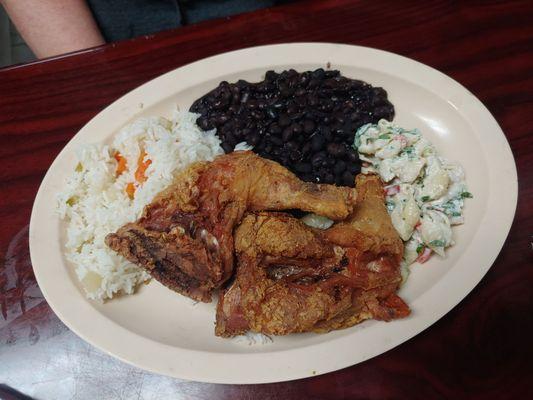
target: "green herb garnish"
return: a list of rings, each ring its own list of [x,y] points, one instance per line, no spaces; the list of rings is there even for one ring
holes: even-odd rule
[[[421,198],[422,202],[426,202],[430,200],[430,196],[422,196]]]
[[[461,198],[473,198],[473,195],[469,192],[466,191],[461,193]]]
[[[429,246],[434,247],[443,247],[445,246],[445,242],[442,240],[434,240],[430,242],[429,241]]]
[[[461,214],[460,212],[452,212],[452,214],[450,214],[454,217],[458,217],[462,215]]]
[[[388,139],[391,137],[387,134],[383,134],[379,135],[378,139]]]
[[[423,244],[419,244],[416,249],[417,254],[421,254],[424,250],[425,246]]]

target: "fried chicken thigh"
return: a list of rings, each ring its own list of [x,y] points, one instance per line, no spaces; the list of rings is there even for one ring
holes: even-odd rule
[[[238,263],[235,279],[220,297],[217,309],[215,334],[227,337],[251,331],[277,335],[308,331],[323,332],[348,327],[369,318],[389,320],[409,315],[409,307],[396,295],[401,279],[399,264],[403,253],[403,244],[392,226],[384,204],[384,196],[381,182],[378,177],[361,175],[357,179],[358,200],[355,210],[346,222],[341,222],[324,231],[310,228],[288,214],[262,212],[247,215],[235,233],[235,247]]]
[[[351,214],[356,200],[356,193],[353,189],[302,182],[292,173],[277,163],[260,157],[251,152],[235,152],[217,157],[213,162],[196,163],[177,176],[173,184],[159,195],[145,208],[141,217],[138,221],[126,225],[106,237],[106,244],[132,262],[143,267],[155,278],[168,287],[193,299],[206,302],[211,301],[212,291],[220,287],[232,274],[234,265],[234,247],[233,230],[247,211],[298,209],[323,215],[335,220],[343,220]]]

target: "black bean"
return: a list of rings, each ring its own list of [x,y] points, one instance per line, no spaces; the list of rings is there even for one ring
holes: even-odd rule
[[[229,153],[233,151],[234,149],[234,145],[232,145],[226,142],[222,142],[221,146],[225,153]]]
[[[349,162],[354,163],[358,163],[359,161],[359,159],[358,152],[352,148],[347,152],[347,158]]]
[[[256,132],[251,132],[247,137],[247,141],[250,145],[254,146],[258,144],[260,140],[261,139],[259,134]]]
[[[267,116],[271,119],[275,119],[277,118],[277,114],[273,108],[268,108],[266,111]]]
[[[244,92],[241,97],[241,103],[247,103],[250,97],[250,93],[248,92]]]
[[[333,169],[333,170],[336,175],[340,175],[341,173],[345,171],[347,166],[345,162],[341,160],[338,160],[335,165]]]
[[[265,75],[265,79],[269,82],[273,82],[277,77],[279,75],[272,70],[268,70]]]
[[[361,116],[360,112],[359,111],[355,111],[355,112],[350,113],[349,117],[350,121],[355,122],[359,120]]]
[[[257,91],[257,97],[260,97],[269,90],[269,86],[264,83],[260,83],[255,86],[256,93]]]
[[[333,88],[338,86],[337,82],[333,79],[329,78],[327,79],[325,79],[323,83],[323,86],[327,88]]]
[[[283,145],[283,141],[279,138],[275,136],[271,136],[270,139],[270,140],[273,144],[277,146],[281,146]]]
[[[295,98],[295,102],[299,105],[297,106],[304,107],[307,103],[307,98],[303,96],[300,96]]]
[[[229,119],[228,115],[224,114],[218,114],[214,119],[215,125],[218,126],[225,124],[228,120]]]
[[[309,182],[317,182],[317,178],[311,173],[302,173],[298,174],[298,176],[301,180]],[[298,209],[297,211],[299,211]],[[305,216],[305,213],[304,214]]]
[[[330,128],[327,126],[321,126],[320,129],[320,131],[324,138],[326,142],[332,141],[333,135]]]
[[[290,117],[286,114],[281,114],[278,119],[278,123],[281,127],[285,127],[289,125],[290,125],[291,121]]]
[[[221,92],[221,96],[222,100],[226,103],[230,102],[229,101],[232,97],[231,91],[228,89],[225,90]]]
[[[268,131],[273,135],[279,135],[282,131],[281,127],[276,123],[274,123],[269,126]]]
[[[357,175],[359,172],[360,174],[361,169],[359,164],[351,163],[350,162],[347,166],[347,170],[354,175]]]
[[[299,108],[296,104],[293,103],[289,103],[287,107],[287,113],[290,117],[291,116],[297,113]]]
[[[323,111],[327,112],[332,110],[334,106],[334,102],[329,99],[324,99],[321,103],[320,105],[320,109]]]
[[[316,118],[316,115],[310,109],[306,109],[308,110],[304,113],[304,118],[310,120],[314,122]]]
[[[285,144],[285,148],[290,151],[290,150],[297,149],[298,147],[298,143],[294,141],[290,141]]]
[[[336,113],[335,111],[334,117],[337,122],[342,125],[345,121],[345,117],[344,115],[341,111],[337,111]]]
[[[392,114],[391,110],[388,106],[384,105],[386,106],[380,106],[375,108],[374,113],[375,118],[381,119],[384,118],[386,119],[391,118],[391,114]]]
[[[289,141],[293,135],[293,130],[291,126],[289,126],[284,129],[282,133],[282,140],[285,142]]]
[[[225,135],[225,141],[231,144],[235,145],[237,143],[234,136],[231,132],[227,132]]]
[[[315,151],[316,152],[321,150],[325,144],[325,138],[321,134],[317,134],[311,137],[311,144],[313,151]]]
[[[199,127],[203,130],[209,130],[213,128],[209,123],[208,118],[203,116],[202,116],[198,118],[196,122]]]
[[[319,101],[315,94],[309,94],[308,96],[307,103],[309,106],[314,107],[319,103]]]
[[[230,91],[234,97],[239,97],[241,92],[239,87],[235,85],[231,85]]]
[[[304,116],[305,114],[301,112],[296,112],[291,115],[291,120],[293,121],[297,121],[301,120]]]
[[[311,134],[315,129],[315,124],[312,120],[306,119],[303,123],[303,129],[306,134]]]
[[[324,69],[320,68],[318,69],[317,69],[311,73],[312,78],[315,79],[321,80],[323,79],[325,75],[324,72],[325,72]]]
[[[255,121],[251,119],[250,119],[246,121],[246,128],[250,129],[250,131],[255,131],[257,127]]]
[[[292,150],[289,156],[292,161],[296,161],[300,160],[302,155],[300,151],[296,150]]]
[[[331,184],[333,184],[335,181],[335,176],[333,174],[329,173],[328,175],[327,173],[323,179],[324,183]]]
[[[354,186],[354,180],[355,178],[353,174],[348,171],[345,171],[342,176],[342,184],[346,186]]]
[[[343,144],[335,143],[332,143],[328,144],[327,149],[328,153],[332,155],[334,157],[340,158],[341,157],[345,154],[346,149],[344,145]]]
[[[350,147],[353,145],[353,137],[349,136],[345,136],[345,138],[344,143]]]
[[[213,108],[217,110],[221,110],[225,108],[228,104],[228,102],[223,99],[217,99],[213,104]]]
[[[253,110],[250,115],[257,120],[261,120],[265,118],[265,117],[264,113],[258,110]]]
[[[311,151],[312,147],[310,142],[308,142],[304,144],[301,150],[303,156],[306,156]]]
[[[375,101],[376,100],[377,100],[376,104],[380,104],[381,103],[387,99],[387,93],[383,88],[379,87],[375,87],[371,90]]]
[[[321,165],[326,158],[327,156],[325,152],[323,150],[322,152],[318,152],[314,154],[311,158],[311,162],[313,166],[317,167]]]
[[[300,79],[299,84],[304,87],[305,87],[307,83],[309,80],[309,72],[305,72],[300,75]]]
[[[295,170],[302,173],[308,173],[312,171],[312,165],[308,163],[298,162],[294,164],[294,166]]]
[[[311,89],[317,88],[320,84],[320,80],[315,78],[313,78],[309,81],[308,86],[308,88]]]
[[[286,98],[290,96],[292,93],[291,89],[289,88],[287,84],[281,84],[279,87],[280,96]]]
[[[339,76],[339,71],[337,70],[327,70],[329,71],[325,71],[324,76],[327,78],[333,78]]]
[[[303,130],[301,125],[297,123],[293,123],[291,126],[292,129],[294,134],[299,135],[302,131]]]

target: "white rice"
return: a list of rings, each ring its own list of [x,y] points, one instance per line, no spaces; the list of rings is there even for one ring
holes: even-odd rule
[[[253,149],[253,146],[250,145],[244,141],[239,143],[235,146],[234,151],[248,151]]]
[[[273,343],[273,338],[265,334],[248,331],[242,335],[238,335],[232,338],[232,341],[238,344],[245,344],[250,346],[257,345],[265,345]]]
[[[154,196],[170,184],[177,172],[196,161],[212,160],[216,156],[223,153],[219,140],[214,131],[202,132],[195,124],[196,114],[176,111],[171,121],[161,117],[141,118],[121,130],[111,145],[91,144],[77,150],[78,165],[66,184],[65,190],[58,196],[58,210],[60,217],[66,221],[66,257],[75,267],[76,273],[86,292],[88,299],[105,300],[118,293],[132,294],[137,285],[149,279],[148,274],[107,247],[104,242],[105,236],[124,225],[139,218],[145,205],[151,202]],[[130,199],[125,191],[127,184],[135,181],[134,176],[142,149],[151,163],[145,171],[146,181],[136,187],[134,198]],[[116,176],[117,162],[114,157],[117,150],[127,161],[127,169],[120,176]]]

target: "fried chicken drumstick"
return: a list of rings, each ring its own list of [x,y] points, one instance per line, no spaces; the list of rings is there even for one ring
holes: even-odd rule
[[[143,267],[155,278],[168,287],[195,300],[209,302],[213,291],[221,286],[232,275],[234,263],[234,250],[233,229],[241,220],[246,212],[265,210],[279,210],[298,209],[319,214],[335,220],[343,220],[352,213],[356,197],[354,189],[302,182],[292,173],[277,163],[260,157],[251,152],[235,152],[217,157],[214,161],[193,164],[179,175],[171,186],[161,193],[145,208],[141,217],[138,221],[126,225],[106,237],[106,244],[130,261]]]
[[[399,265],[403,254],[403,245],[392,225],[384,204],[384,196],[381,182],[378,177],[360,175],[357,179],[358,200],[354,213],[344,222],[337,223],[330,229],[322,231],[308,227],[288,214],[262,212],[247,215],[235,233],[235,249],[237,253],[238,265],[234,281],[220,296],[217,311],[215,333],[219,336],[229,337],[251,331],[277,335],[309,331],[322,332],[349,327],[368,318],[387,320],[403,317],[409,314],[409,308],[396,294],[401,278]]]

